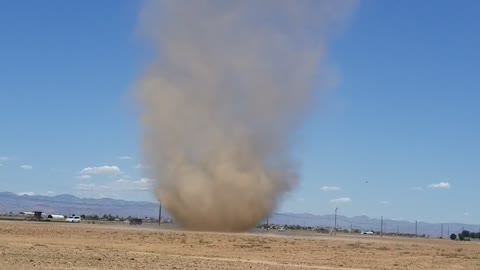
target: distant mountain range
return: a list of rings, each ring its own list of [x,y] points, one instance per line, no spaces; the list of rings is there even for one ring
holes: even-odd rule
[[[79,198],[75,196],[66,194],[55,196],[37,196],[19,195],[8,192],[0,192],[0,213],[35,211],[42,211],[48,214],[73,215],[71,214],[99,215],[110,214],[125,217],[129,216],[136,217],[158,217],[159,205],[151,202],[140,202],[111,199],[110,198],[98,199]],[[315,227],[334,227],[335,221],[335,215],[314,215],[306,213],[302,214],[294,213],[274,213],[268,220],[269,224],[288,225],[295,225]],[[385,219],[383,223],[384,232],[394,233],[399,232],[405,234],[415,234],[416,227],[419,235],[429,235],[433,237],[437,237],[441,235],[442,229],[442,224],[419,222],[417,226],[414,222]],[[348,217],[339,215],[337,218],[337,228],[380,231],[382,220],[366,216]],[[445,223],[443,226],[443,234],[445,238],[450,233],[459,233],[463,229],[476,232],[480,231],[480,226],[476,225],[456,223]],[[163,211],[162,217],[167,218],[171,218],[167,211]]]
[[[0,213],[6,213],[13,212],[15,213],[29,211],[41,211],[48,214],[71,215],[75,214],[98,215],[110,214],[125,217],[129,216],[136,217],[158,217],[159,209],[159,205],[151,202],[138,202],[112,199],[108,198],[99,199],[79,198],[75,196],[66,194],[55,196],[37,196],[19,195],[8,192],[0,192]],[[168,213],[164,212],[161,216],[168,217]]]

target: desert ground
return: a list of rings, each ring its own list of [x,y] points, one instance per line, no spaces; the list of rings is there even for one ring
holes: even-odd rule
[[[369,236],[353,236],[347,235],[327,236],[314,233],[308,234],[300,234],[269,232],[230,234],[224,233],[186,232],[186,231],[162,229],[152,226],[133,227],[125,225],[74,224],[4,221],[0,223],[0,269],[193,269],[197,270],[216,269],[295,269],[356,270],[365,269],[446,269],[450,270],[461,269],[480,269],[480,242],[456,242],[447,240],[421,239],[382,238]]]

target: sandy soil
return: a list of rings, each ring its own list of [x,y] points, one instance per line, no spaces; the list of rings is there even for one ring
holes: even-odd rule
[[[476,242],[458,242],[443,240],[380,238],[353,236],[341,236],[331,237],[314,234],[308,235],[274,234],[233,234],[188,232],[158,229],[145,227],[135,228],[125,225],[114,226],[105,225],[10,222],[2,221],[0,225],[0,269],[194,269],[198,270],[215,269],[323,269],[327,270],[362,269],[446,269],[450,270],[461,269],[475,270],[480,268],[480,244]]]

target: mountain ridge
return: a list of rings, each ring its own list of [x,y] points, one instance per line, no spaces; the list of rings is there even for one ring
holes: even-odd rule
[[[131,201],[108,198],[82,198],[69,194],[62,194],[54,196],[34,195],[19,195],[9,192],[0,192],[0,213],[32,211],[42,211],[49,214],[59,214],[68,215],[75,214],[96,215],[111,214],[125,217],[129,216],[136,217],[158,217],[159,205],[156,203],[144,201]],[[323,215],[317,215],[309,213],[273,213],[268,220],[270,224],[287,225],[295,225],[315,227],[335,227],[335,215],[331,214]],[[400,233],[409,234],[428,235],[437,237],[442,235],[442,223],[418,222],[418,224],[410,221],[387,219],[383,219],[383,231],[389,233]],[[381,231],[381,219],[369,217],[365,215],[350,217],[339,215],[337,217],[337,228],[348,229]],[[480,226],[471,224],[465,224],[458,222],[451,222],[449,223],[443,223],[443,236],[448,237],[447,233],[458,233],[464,229],[477,232],[480,231]],[[163,211],[162,216],[166,218],[172,218],[167,211]]]
[[[92,198],[80,198],[76,196],[68,194],[62,194],[54,196],[34,195],[19,195],[9,192],[0,192],[0,213],[31,211],[42,211],[51,214],[61,214],[68,215],[75,214],[98,215],[109,214],[123,216],[154,217],[158,215],[159,204],[143,201],[131,201],[107,198],[102,198],[98,199]],[[165,216],[169,215],[166,212]]]

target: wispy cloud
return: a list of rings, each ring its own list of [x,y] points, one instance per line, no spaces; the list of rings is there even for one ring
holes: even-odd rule
[[[418,191],[422,191],[423,189],[423,187],[419,186],[418,186],[411,187],[411,190]]]
[[[347,204],[352,202],[351,198],[347,197],[341,197],[343,198],[338,198],[330,200],[331,203],[342,204]]]
[[[121,173],[121,172],[118,166],[99,166],[97,167],[88,167],[81,170],[80,174],[83,175],[116,175]]]
[[[442,182],[438,183],[435,183],[428,186],[429,188],[434,189],[450,189],[451,186],[449,182]]]
[[[26,170],[32,170],[33,168],[33,166],[31,165],[21,165],[20,168]]]
[[[154,181],[152,179],[148,178],[143,178],[137,181],[133,181],[133,190],[150,190],[152,186]]]
[[[338,191],[342,188],[335,186],[322,186],[321,189],[322,191],[326,192],[337,191]]]
[[[143,191],[150,190],[153,184],[153,180],[149,178],[142,178],[139,180],[135,181],[123,179],[119,179],[115,182],[118,184],[115,188],[115,189],[123,191]]]
[[[106,194],[117,192],[140,191],[146,191],[150,190],[152,186],[154,181],[148,178],[142,178],[142,179],[135,181],[124,179],[119,179],[112,182],[108,184],[100,185],[93,183],[83,183],[77,184],[74,188],[75,190],[92,192],[90,193],[95,194],[99,193]]]
[[[133,158],[129,156],[118,156],[117,158],[120,160],[132,160]]]
[[[36,194],[33,192],[20,192],[16,194],[19,196],[33,196]]]
[[[0,166],[4,166],[2,165],[8,161],[11,161],[12,159],[12,158],[5,156],[0,156]]]
[[[119,179],[114,182],[122,184],[124,183],[128,183],[131,182],[131,181],[124,179]]]
[[[132,168],[137,169],[143,169],[147,168],[147,166],[143,164],[139,164],[141,163],[137,164]]]
[[[384,200],[382,201],[380,201],[379,204],[384,205],[389,205],[390,203],[390,201]]]
[[[111,186],[105,185],[98,185],[94,183],[90,183],[84,184],[86,183],[80,183],[82,184],[78,184],[73,188],[77,190],[88,191],[95,191],[95,192],[99,191],[103,191],[111,189]]]
[[[75,178],[82,180],[87,180],[92,178],[92,177],[91,175],[83,174],[84,175],[80,175]]]

